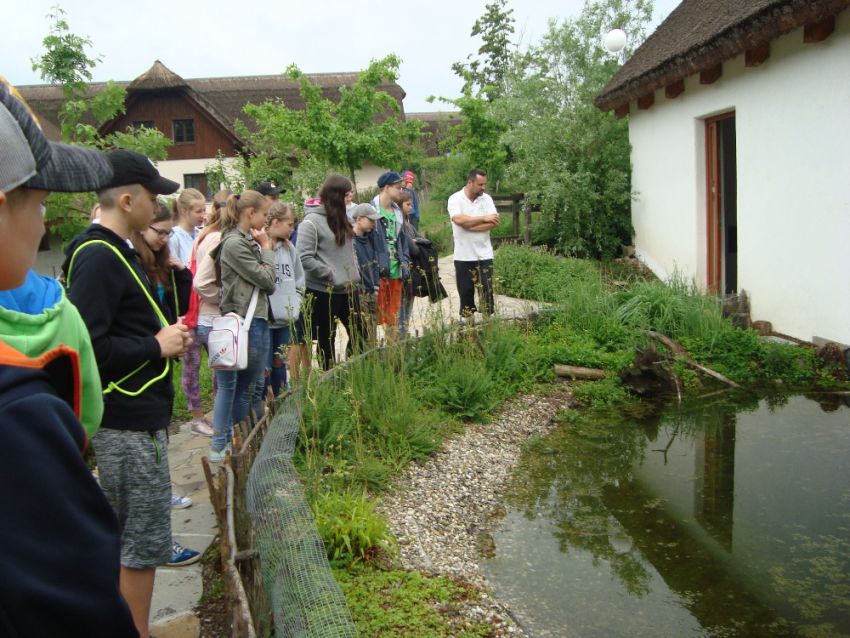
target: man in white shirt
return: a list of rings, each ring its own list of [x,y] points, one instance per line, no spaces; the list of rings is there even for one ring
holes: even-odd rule
[[[490,240],[490,230],[499,225],[499,216],[492,198],[484,192],[487,182],[487,173],[480,169],[473,169],[468,175],[465,187],[451,196],[448,201],[448,211],[451,219],[454,243],[454,260],[457,286],[460,298],[460,317],[470,317],[477,309],[475,302],[475,290],[478,289],[481,312],[487,316],[494,313],[493,279],[493,250]]]

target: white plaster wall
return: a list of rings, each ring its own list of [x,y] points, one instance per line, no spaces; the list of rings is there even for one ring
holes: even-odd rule
[[[207,166],[213,164],[217,158],[202,158],[200,159],[178,160],[164,160],[157,163],[157,167],[161,175],[178,183],[184,187],[184,174],[201,174],[205,172]],[[218,189],[218,185],[210,185],[214,193]],[[225,163],[231,163],[233,158],[225,158]]]
[[[207,166],[215,162],[215,157],[189,160],[164,160],[157,163],[157,167],[161,175],[179,183],[182,187],[184,183],[183,174],[193,174],[204,173]],[[356,174],[357,187],[362,190],[376,186],[377,179],[386,169],[367,163]],[[232,162],[233,158],[225,158],[226,163]],[[213,191],[217,190],[218,185],[211,185]]]
[[[377,180],[379,176],[389,169],[378,167],[373,164],[367,163],[359,170],[355,174],[357,190],[363,190],[377,187]]]
[[[772,42],[770,58],[760,67],[745,69],[743,55],[724,64],[722,78],[712,85],[701,86],[696,75],[685,80],[685,92],[676,99],[666,100],[663,90],[656,92],[656,104],[647,111],[638,111],[633,103],[630,124],[635,199],[632,206],[636,253],[662,278],[677,270],[704,286],[706,282],[706,218],[704,118],[735,110],[738,183],[738,289],[750,292],[753,318],[772,321],[775,330],[806,340],[815,336],[850,344],[850,94],[850,10],[838,15],[835,32],[823,43],[802,44],[802,28]]]

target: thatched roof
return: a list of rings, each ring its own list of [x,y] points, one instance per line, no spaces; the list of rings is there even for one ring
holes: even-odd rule
[[[299,83],[282,75],[250,76],[189,79],[183,79],[157,60],[148,70],[131,82],[114,82],[128,90],[128,102],[141,93],[156,91],[183,91],[204,108],[235,137],[234,120],[241,119],[251,128],[255,123],[241,112],[247,103],[260,103],[274,99],[280,99],[291,108],[304,108],[305,104],[300,94]],[[64,99],[61,87],[50,85],[31,85],[17,87],[41,121],[46,135],[52,139],[58,139],[59,123],[58,113]],[[309,81],[322,87],[323,96],[332,100],[338,99],[340,87],[351,85],[358,77],[358,73],[322,73],[304,75]],[[401,107],[405,92],[396,82],[379,87],[398,101]],[[89,98],[104,90],[106,83],[89,83]]]
[[[151,90],[158,90],[175,88],[179,88],[187,86],[185,80],[165,66],[160,60],[156,60],[150,68],[127,85],[128,91]]]
[[[850,6],[850,0],[684,0],[619,70],[593,102],[601,110],[612,110],[694,74],[711,69],[732,58],[803,26],[821,21],[840,12]]]

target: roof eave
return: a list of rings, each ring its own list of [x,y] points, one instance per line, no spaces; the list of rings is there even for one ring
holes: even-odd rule
[[[715,67],[739,55],[806,25],[836,14],[850,6],[850,0],[816,0],[808,2],[798,0],[794,3],[795,11],[789,12],[786,7],[777,7],[737,24],[706,43],[693,48],[678,56],[669,59],[630,81],[620,84],[615,75],[593,102],[596,107],[604,111],[614,110],[650,93],[690,76]]]

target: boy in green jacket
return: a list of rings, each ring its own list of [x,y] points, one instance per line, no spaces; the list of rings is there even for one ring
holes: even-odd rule
[[[102,387],[88,331],[75,306],[69,302],[62,288],[55,279],[38,275],[30,270],[23,285],[13,290],[0,291],[0,333],[7,344],[27,356],[36,357],[62,344],[75,350],[79,356],[80,388],[80,420],[90,441],[99,427],[103,412]]]

